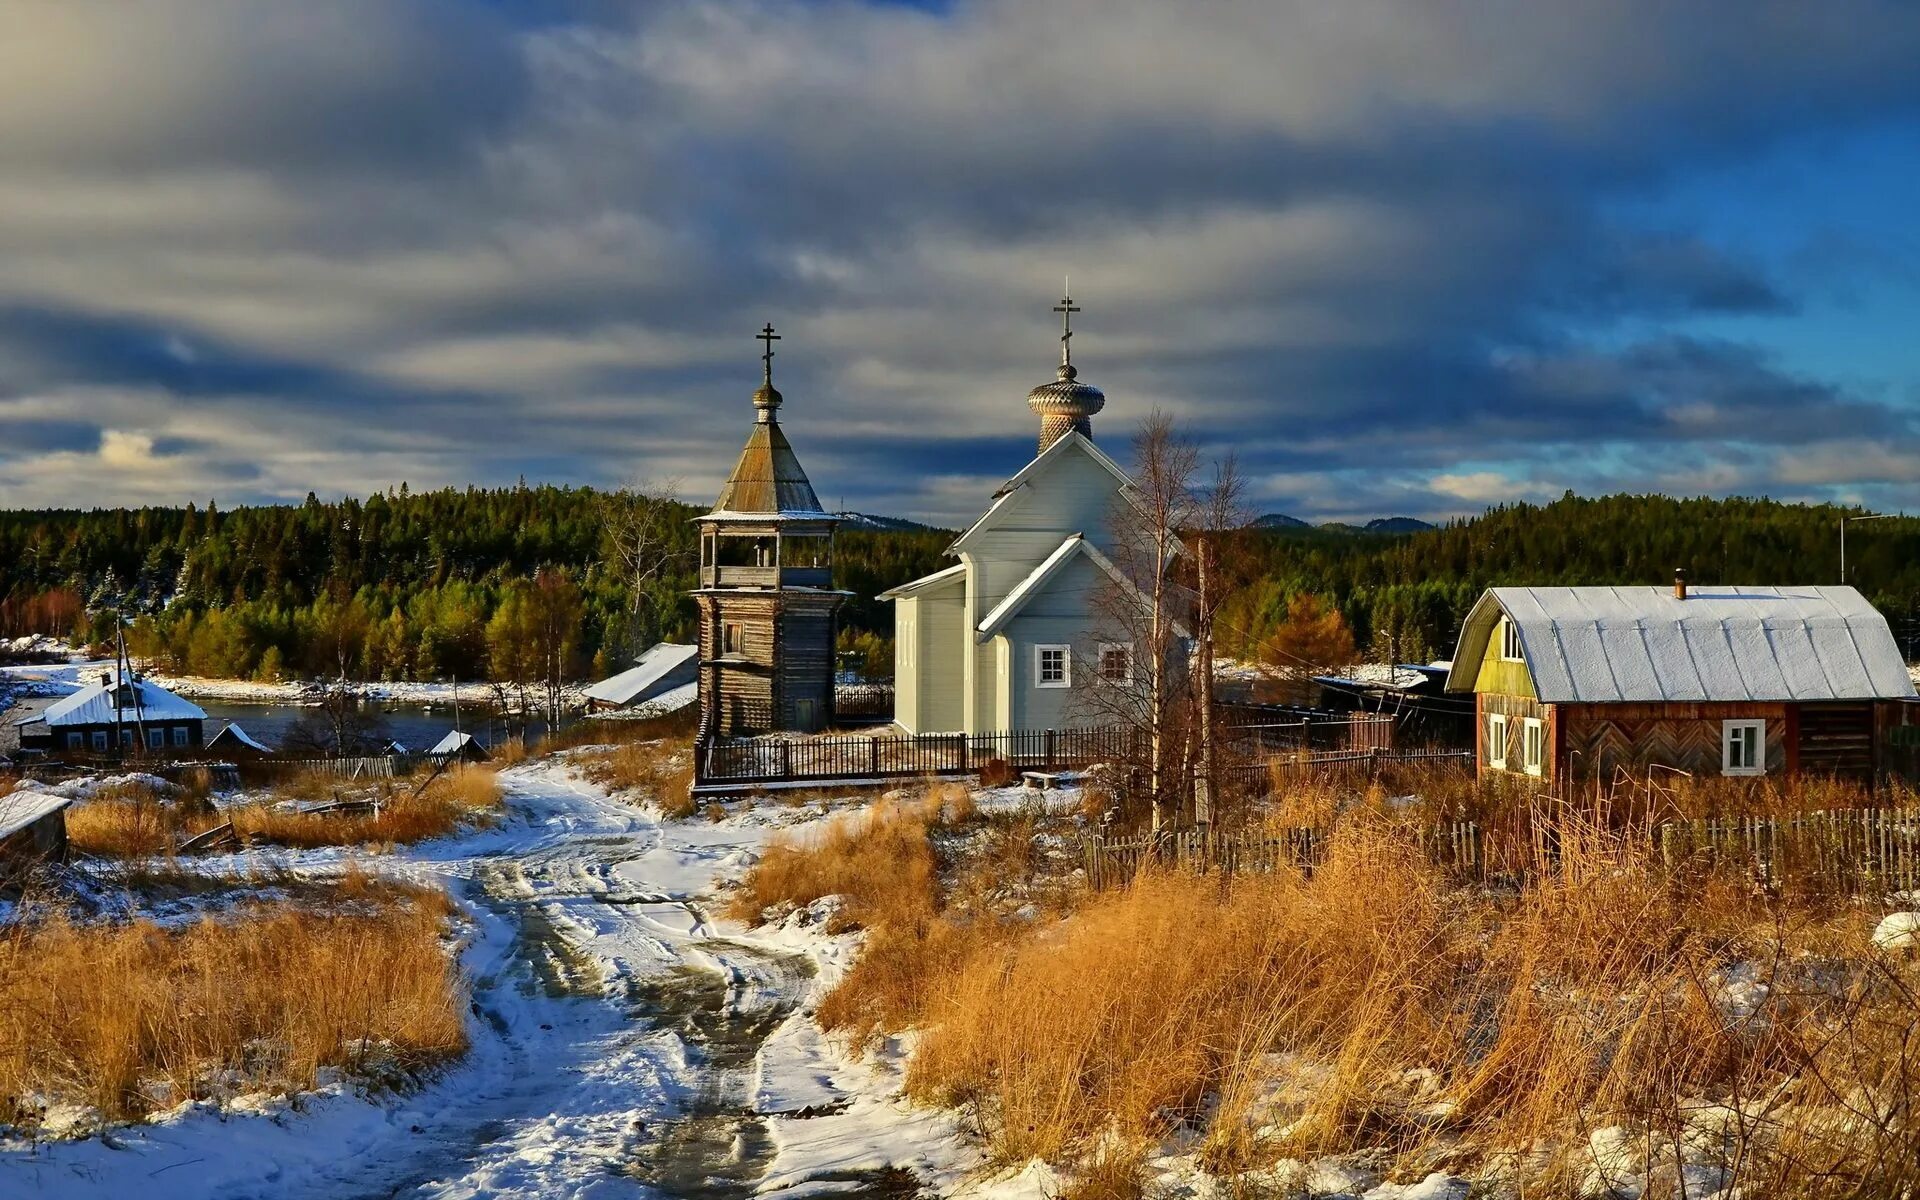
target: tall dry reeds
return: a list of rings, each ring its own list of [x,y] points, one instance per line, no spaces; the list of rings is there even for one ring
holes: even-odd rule
[[[823,1024],[862,1036],[879,1029],[922,1028],[907,1084],[913,1095],[977,1112],[1002,1160],[1039,1156],[1084,1166],[1112,1192],[1146,1148],[1184,1125],[1203,1130],[1206,1162],[1228,1176],[1286,1157],[1384,1149],[1415,1179],[1436,1166],[1491,1178],[1502,1173],[1554,1195],[1590,1191],[1617,1175],[1657,1181],[1677,1173],[1766,1184],[1777,1194],[1850,1194],[1836,1180],[1911,1179],[1920,1037],[1914,966],[1871,949],[1859,912],[1821,899],[1766,897],[1736,874],[1668,874],[1643,833],[1559,814],[1552,868],[1515,895],[1456,887],[1432,867],[1406,825],[1363,810],[1342,818],[1317,869],[1234,879],[1149,871],[1125,891],[1090,897],[1068,921],[997,922],[957,913],[936,894],[922,824],[875,818],[778,853],[747,906],[781,895],[858,894],[870,928],[863,956],[818,1011]]]
[[[287,905],[261,905],[170,931],[146,922],[83,927],[61,918],[13,926],[0,940],[0,1120],[32,1128],[45,1102],[89,1104],[110,1120],[134,1118],[185,1099],[254,1090],[289,1091],[311,1088],[321,1067],[376,1071],[393,1079],[463,1052],[464,982],[442,943],[446,906],[418,898],[376,910],[318,912]]]

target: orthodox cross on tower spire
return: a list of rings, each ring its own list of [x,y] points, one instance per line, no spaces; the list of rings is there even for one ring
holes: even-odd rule
[[[764,423],[772,420],[774,411],[782,402],[781,394],[773,386],[771,376],[771,362],[775,352],[772,347],[772,342],[781,339],[768,322],[755,338],[764,342],[763,361],[763,384],[754,394],[753,401],[759,412],[758,419]]]
[[[765,346],[762,356],[765,382],[771,385],[771,361],[775,353],[771,346],[772,341],[781,340],[779,335],[774,331],[774,327],[769,322],[761,332],[756,335],[757,340],[762,340]]]
[[[1062,354],[1061,363],[1062,367],[1071,367],[1071,315],[1082,310],[1072,304],[1068,288],[1063,285],[1063,296],[1059,305],[1054,306],[1053,311],[1062,314],[1062,333],[1061,338]]]

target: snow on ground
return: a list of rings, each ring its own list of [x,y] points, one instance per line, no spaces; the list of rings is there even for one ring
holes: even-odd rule
[[[720,822],[672,822],[612,799],[553,758],[505,771],[510,818],[492,828],[424,844],[377,861],[382,871],[445,884],[471,914],[462,963],[474,982],[469,1057],[413,1095],[363,1097],[343,1081],[291,1101],[253,1098],[222,1113],[197,1103],[89,1139],[36,1145],[0,1144],[0,1195],[62,1197],[454,1197],[797,1196],[882,1190],[888,1170],[903,1167],[943,1194],[961,1188],[980,1161],[951,1113],[911,1107],[899,1098],[899,1055],[856,1060],[817,1028],[810,1009],[851,960],[857,935],[827,936],[801,915],[774,929],[748,930],[720,918],[718,886],[743,872],[772,833],[828,818],[827,805],[749,807]],[[245,854],[207,861],[207,869],[263,867],[320,875],[343,869],[352,855],[319,851]]]

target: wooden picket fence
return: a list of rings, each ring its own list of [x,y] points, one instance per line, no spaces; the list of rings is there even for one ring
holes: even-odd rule
[[[1652,848],[1670,871],[1728,865],[1749,872],[1757,883],[1771,887],[1802,886],[1837,894],[1882,894],[1920,888],[1920,809],[1821,810],[1787,818],[1730,818],[1667,822],[1651,828]],[[1095,890],[1124,885],[1149,863],[1173,870],[1227,875],[1266,872],[1281,866],[1310,870],[1324,858],[1330,830],[1299,826],[1272,834],[1222,834],[1191,829],[1160,837],[1084,837],[1083,852],[1088,882]],[[1462,882],[1519,884],[1560,867],[1559,841],[1552,826],[1537,828],[1525,845],[1494,844],[1477,823],[1459,822],[1413,829],[1412,835],[1431,861]]]
[[[1156,838],[1149,835],[1128,838],[1084,837],[1083,854],[1089,886],[1098,890],[1127,883],[1150,862],[1175,871],[1229,875],[1270,872],[1281,866],[1310,871],[1324,859],[1330,830],[1302,825],[1263,835],[1242,834],[1222,835],[1210,831],[1186,830]],[[1445,871],[1476,881],[1487,877],[1486,840],[1480,827],[1470,821],[1417,830],[1415,838],[1431,859]]]
[[[1920,884],[1920,810],[1867,808],[1817,811],[1786,818],[1727,818],[1665,823],[1658,828],[1658,847],[1663,861],[1674,867],[1690,861],[1738,862],[1750,868],[1759,880],[1776,885],[1804,881],[1830,889],[1854,891],[1910,891]]]

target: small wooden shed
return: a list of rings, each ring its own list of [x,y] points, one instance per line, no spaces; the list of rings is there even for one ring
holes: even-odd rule
[[[68,850],[65,814],[73,799],[26,787],[0,797],[0,875],[37,863],[66,861]]]

